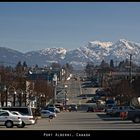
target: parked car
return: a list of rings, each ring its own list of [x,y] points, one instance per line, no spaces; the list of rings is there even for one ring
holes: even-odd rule
[[[92,94],[88,93],[87,94],[83,94],[76,96],[80,99],[88,99],[86,98],[91,99],[96,96],[95,95],[95,94],[90,93]]]
[[[52,112],[59,113],[60,113],[60,109],[55,107],[50,107],[46,109],[50,111]]]
[[[106,100],[106,101],[105,105],[106,103],[106,108],[110,108],[116,106],[116,102],[113,100],[111,99]]]
[[[12,114],[19,116],[22,120],[22,127],[26,125],[31,125],[35,124],[36,121],[35,120],[33,116],[25,115],[20,113],[16,111],[11,111]]]
[[[56,102],[55,107],[60,109],[61,112],[63,109],[64,108],[62,103],[57,103]]]
[[[134,108],[130,106],[117,106],[113,107],[111,109],[107,109],[106,112],[106,114],[111,115],[109,116],[120,117],[120,113],[123,112],[131,110],[135,109]]]
[[[69,112],[73,111],[77,111],[77,107],[78,108],[76,104],[71,104],[67,105],[67,110],[68,108]]]
[[[96,101],[94,100],[89,100],[85,103],[96,103]]]
[[[60,113],[60,109],[55,107],[56,106],[52,107],[54,106],[50,107],[51,106],[47,107],[49,106],[42,108],[42,110],[48,110],[52,112],[59,113]]]
[[[20,117],[11,113],[10,111],[6,110],[1,110],[0,113],[0,125],[6,126],[8,128],[12,128],[14,126],[21,127],[22,125],[22,121]]]
[[[104,111],[104,108],[102,107],[88,107],[87,112],[100,112]]]
[[[128,120],[130,120],[135,123],[140,123],[140,109],[133,109],[131,110],[125,111],[126,113],[125,119]]]
[[[113,110],[115,107],[113,107],[105,109],[106,115],[111,115]]]
[[[94,112],[95,107],[88,107],[87,112]]]
[[[30,107],[1,107],[0,109],[12,111],[17,111],[22,114],[32,116],[34,115],[33,111],[34,109]]]
[[[41,110],[40,114],[41,112],[41,117],[44,118],[48,118],[52,119],[56,117],[56,113],[52,112],[48,110]]]

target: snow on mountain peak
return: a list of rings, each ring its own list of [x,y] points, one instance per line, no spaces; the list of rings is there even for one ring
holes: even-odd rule
[[[95,46],[99,46],[105,48],[110,46],[114,43],[110,42],[106,42],[96,41],[90,41],[88,44],[88,46],[94,47]]]
[[[51,54],[53,53],[58,54],[56,53],[61,54],[66,54],[66,49],[62,48],[46,48],[39,51],[41,54],[47,55],[48,53]]]
[[[127,58],[129,59],[130,56],[129,55],[130,53],[133,54],[133,60],[137,60],[138,63],[140,59],[140,43],[138,43],[130,41],[123,39],[121,39],[114,43],[110,42],[92,41],[88,42],[87,44],[82,47],[70,50],[67,50],[63,48],[46,48],[41,50],[35,51],[30,52],[23,54],[16,52],[15,53],[6,49],[4,51],[4,49],[0,47],[0,56],[1,60],[5,61],[6,59],[7,61],[9,60],[5,58],[8,58],[10,55],[10,60],[14,62],[21,59],[20,58],[22,55],[22,60],[27,60],[27,62],[31,64],[48,65],[48,64],[53,62],[57,62],[61,64],[69,63],[75,65],[75,67],[80,66],[78,67],[84,66],[88,63],[86,62],[93,62],[96,64],[100,64],[103,59],[107,62],[108,62],[112,59],[115,61],[121,61],[126,59]],[[18,59],[15,59],[14,55],[18,56]]]
[[[120,42],[124,42],[124,43],[129,41],[125,39],[119,39]]]
[[[124,39],[121,39],[115,44],[118,46],[120,46],[129,50],[133,50],[134,49],[131,44],[132,43],[134,43]]]

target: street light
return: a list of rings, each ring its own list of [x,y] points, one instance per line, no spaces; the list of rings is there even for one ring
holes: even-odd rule
[[[53,81],[54,91],[53,104],[55,104],[56,98],[56,92],[57,80],[57,76],[58,75],[54,74]]]
[[[25,105],[26,107],[26,102],[27,94],[25,93],[22,95],[25,97],[23,97]]]
[[[6,96],[6,106],[7,108],[8,100],[8,94],[6,86],[5,85],[4,89]]]
[[[45,94],[42,95],[41,93],[41,107],[45,106],[46,105],[45,102]]]
[[[5,100],[6,104],[6,108],[7,107],[8,97],[7,87],[5,86],[4,85],[4,90],[6,98],[6,102]]]
[[[67,92],[66,88],[69,86],[65,85],[64,88],[65,86],[65,102],[64,100],[65,105],[65,109],[66,109],[67,101]]]
[[[15,106],[16,98],[16,91],[14,91],[13,97],[14,95],[13,99],[14,98],[13,102],[13,106]]]

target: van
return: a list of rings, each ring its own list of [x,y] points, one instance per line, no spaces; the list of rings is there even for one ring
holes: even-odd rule
[[[34,114],[34,108],[28,107],[1,107],[0,109],[3,110],[7,110],[11,112],[13,111],[17,111],[18,112],[22,115],[23,115],[23,116],[25,119],[24,115],[25,116],[28,118],[30,118],[30,122],[28,122],[28,123],[23,120],[22,123],[23,124],[17,127],[21,127],[21,128],[28,124],[29,125],[37,123],[37,118]]]
[[[22,114],[30,116],[34,116],[33,111],[31,107],[1,107],[0,109],[5,110],[13,111],[17,111]]]

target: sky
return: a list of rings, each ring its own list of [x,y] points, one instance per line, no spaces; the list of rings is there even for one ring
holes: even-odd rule
[[[89,41],[96,41],[94,40],[116,42],[120,39],[125,39],[139,43],[140,41],[140,2],[0,2],[0,47],[5,47],[17,50],[21,52],[25,52],[39,50],[44,48],[48,48],[61,47],[69,50],[85,46]]]

